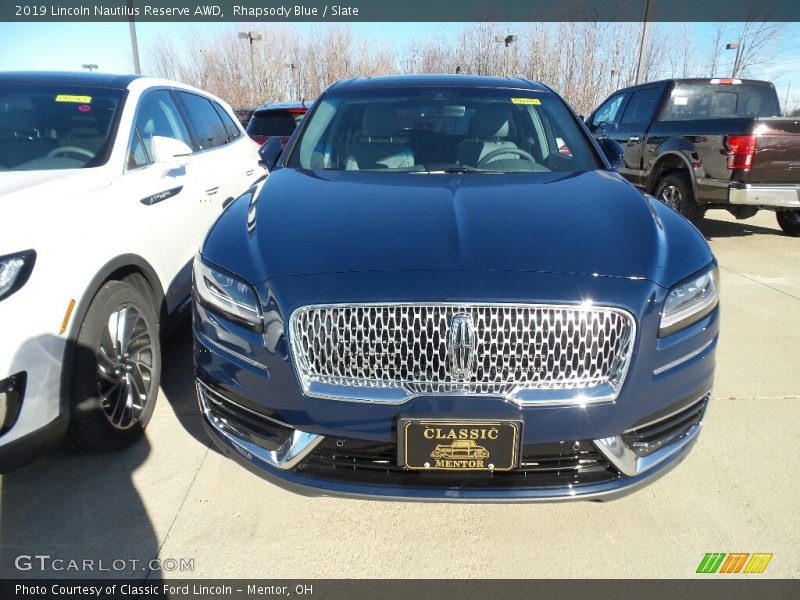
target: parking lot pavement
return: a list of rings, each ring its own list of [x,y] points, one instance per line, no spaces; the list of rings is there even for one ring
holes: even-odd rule
[[[740,223],[715,210],[703,226],[722,267],[723,321],[715,393],[698,446],[683,463],[647,488],[615,502],[520,505],[488,505],[389,503],[296,496],[269,484],[210,449],[194,402],[188,323],[172,339],[165,358],[165,382],[145,441],[115,455],[84,458],[56,455],[3,477],[0,516],[1,576],[41,576],[35,571],[16,572],[13,559],[20,554],[45,554],[67,559],[141,560],[136,565],[101,575],[225,577],[692,577],[705,552],[770,552],[775,555],[763,577],[800,577],[800,523],[794,509],[800,490],[794,459],[780,454],[800,428],[800,318],[800,240],[782,236],[770,212]],[[194,559],[194,571],[157,572],[141,564],[155,558]],[[48,575],[77,576],[82,573],[49,571]]]

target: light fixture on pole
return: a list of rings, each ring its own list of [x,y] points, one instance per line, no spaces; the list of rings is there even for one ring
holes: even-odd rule
[[[251,32],[239,32],[238,37],[241,39],[246,39],[249,41],[250,51],[251,75],[251,94],[252,108],[257,107],[256,88],[255,61],[254,56],[254,48],[253,43],[262,39],[261,35],[255,32],[249,31]]]
[[[98,65],[96,64],[82,64],[82,68],[89,70],[90,73],[94,70],[98,69]]]
[[[519,39],[517,35],[510,34],[506,36],[496,36],[495,41],[499,43],[504,43],[505,47],[504,49],[503,70],[503,76],[507,76],[507,61],[508,47]]]
[[[744,44],[739,45],[741,44],[738,42],[727,43],[726,48],[727,50],[736,49],[736,54],[731,77],[736,77],[739,67],[740,51],[743,50]]]

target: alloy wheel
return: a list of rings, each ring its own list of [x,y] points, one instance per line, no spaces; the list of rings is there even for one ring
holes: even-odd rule
[[[141,312],[133,305],[127,304],[120,307],[110,315],[106,326],[103,331],[97,354],[97,379],[99,395],[104,413],[113,427],[120,429],[128,429],[137,423],[145,407],[151,391],[153,368],[153,336]]]
[[[682,197],[680,189],[674,185],[666,185],[660,190],[659,198],[663,203],[677,211],[680,211],[682,203]]]

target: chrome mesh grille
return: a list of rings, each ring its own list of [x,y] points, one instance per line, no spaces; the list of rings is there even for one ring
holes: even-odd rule
[[[411,395],[459,393],[509,396],[520,390],[564,390],[605,385],[616,391],[624,376],[633,346],[635,326],[630,313],[609,307],[567,305],[455,304],[363,304],[302,307],[294,312],[290,320],[292,352],[298,374],[306,390],[311,382],[333,386],[369,388],[401,388]],[[470,374],[463,378],[454,377],[448,347],[449,331],[454,315],[468,315],[474,332]]]

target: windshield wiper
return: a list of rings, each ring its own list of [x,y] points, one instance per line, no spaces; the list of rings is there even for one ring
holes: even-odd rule
[[[466,166],[460,166],[456,167],[451,167],[435,170],[430,170],[426,169],[424,173],[431,174],[453,174],[476,173],[503,173],[502,171],[489,169],[482,169]]]

